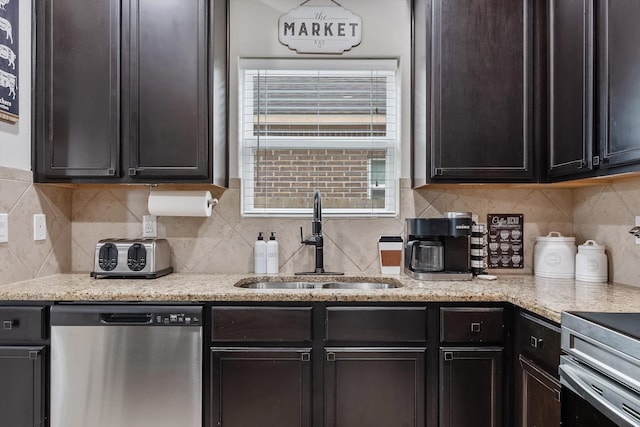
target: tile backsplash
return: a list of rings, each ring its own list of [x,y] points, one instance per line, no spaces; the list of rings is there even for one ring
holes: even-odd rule
[[[72,190],[67,188],[37,185],[32,184],[32,172],[8,168],[0,167],[0,213],[8,213],[9,221],[9,242],[0,244],[0,285],[61,272],[68,272],[71,268],[71,214]],[[45,241],[33,241],[33,214],[46,214],[47,234]]]
[[[393,218],[348,219],[325,217],[323,223],[325,239],[325,269],[363,274],[379,272],[377,242],[379,235],[403,235],[404,219],[416,217],[438,217],[447,211],[469,211],[477,215],[480,222],[485,222],[487,213],[524,213],[525,254],[525,270],[501,270],[496,272],[532,272],[535,238],[553,231],[576,236],[577,244],[591,238],[605,245],[610,259],[610,278],[617,282],[640,286],[637,272],[640,250],[627,232],[633,223],[634,212],[640,214],[640,179],[600,186],[576,189],[548,188],[472,188],[461,186],[450,189],[426,188],[412,191],[409,179],[401,179],[400,216]],[[140,238],[142,215],[146,214],[149,189],[137,187],[107,188],[82,187],[73,189],[32,184],[29,172],[0,167],[0,213],[10,213],[10,243],[0,243],[0,285],[56,272],[88,272],[92,270],[95,244],[99,239],[111,237]],[[259,231],[275,232],[280,245],[280,272],[291,273],[312,269],[314,262],[314,248],[299,244],[301,226],[306,236],[311,230],[311,218],[244,218],[240,216],[240,181],[232,178],[229,188],[214,195],[220,201],[209,218],[174,217],[158,217],[158,236],[169,239],[176,271],[199,273],[251,273],[253,266],[253,243]],[[45,242],[34,242],[32,236],[32,217],[34,213],[46,213],[49,237]]]

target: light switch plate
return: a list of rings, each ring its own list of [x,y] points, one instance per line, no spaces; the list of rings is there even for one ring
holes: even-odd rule
[[[46,216],[43,214],[34,214],[33,218],[34,220],[34,240],[38,241],[41,240],[46,240]]]
[[[8,241],[8,226],[9,228],[8,221],[8,214],[4,213],[0,215],[0,243],[7,243]]]

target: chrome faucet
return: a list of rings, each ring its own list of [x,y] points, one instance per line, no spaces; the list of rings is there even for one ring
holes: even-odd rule
[[[330,272],[326,272],[324,268],[323,252],[324,242],[322,231],[322,215],[321,196],[319,190],[315,190],[314,194],[313,205],[312,236],[304,240],[302,226],[300,229],[301,243],[305,245],[311,245],[315,246],[315,270],[312,272],[305,272],[295,273],[298,275],[323,274],[328,275],[341,275],[344,273]]]

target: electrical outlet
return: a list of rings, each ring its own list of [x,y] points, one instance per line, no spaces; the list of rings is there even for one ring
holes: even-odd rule
[[[46,240],[46,216],[43,214],[33,214],[34,236],[34,240],[38,241],[41,240]]]
[[[8,241],[8,226],[9,228],[8,219],[8,214],[0,214],[0,243],[7,243]]]
[[[635,224],[636,226],[640,226],[640,216],[635,216]],[[636,245],[640,245],[640,237],[636,237],[635,239],[635,243]]]
[[[142,225],[143,229],[142,234],[143,237],[149,237],[153,238],[157,237],[157,223],[156,216],[152,215],[143,215],[143,220]]]

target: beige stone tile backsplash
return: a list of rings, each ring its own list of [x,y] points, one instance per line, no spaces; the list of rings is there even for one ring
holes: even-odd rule
[[[368,274],[378,272],[377,239],[382,234],[403,235],[405,218],[438,216],[447,211],[472,211],[484,223],[488,213],[523,213],[525,221],[525,270],[501,270],[496,272],[512,272],[532,273],[535,238],[553,231],[575,236],[578,244],[590,238],[605,246],[610,259],[610,278],[616,282],[640,286],[640,249],[628,233],[636,214],[640,214],[640,178],[611,185],[574,189],[522,188],[506,189],[479,188],[431,189],[411,190],[409,179],[401,179],[400,215],[396,218],[345,219],[325,217],[323,224],[325,239],[325,266],[326,270]],[[32,184],[31,173],[0,167],[0,213],[10,213],[10,242],[0,244],[0,285],[57,272],[88,272],[92,270],[95,244],[100,239],[112,237],[138,238],[141,234],[142,215],[147,214],[148,188],[65,188]],[[277,218],[273,219],[240,217],[240,181],[232,178],[230,187],[216,195],[220,201],[209,218],[163,217],[158,218],[158,236],[169,239],[176,271],[200,273],[250,273],[253,268],[253,244],[258,232],[275,232],[280,245],[280,272],[287,273],[311,270],[315,264],[313,248],[299,244],[300,226],[306,236],[311,230],[310,219]],[[47,213],[48,237],[46,242],[34,242],[32,238],[32,217],[34,213]]]
[[[609,279],[619,283],[640,286],[640,246],[636,245],[634,237],[628,233],[635,221],[635,216],[640,214],[640,179],[635,179],[618,182],[614,184],[604,186],[583,188],[574,190],[574,228],[578,244],[582,244],[588,239],[594,240],[598,243],[604,245],[608,256],[609,268]]]
[[[0,213],[7,213],[9,217],[9,243],[0,243],[0,285],[71,270],[71,234],[72,190],[60,187],[33,185],[31,172],[0,167]],[[33,241],[33,214],[46,214],[47,238],[43,241]]]

